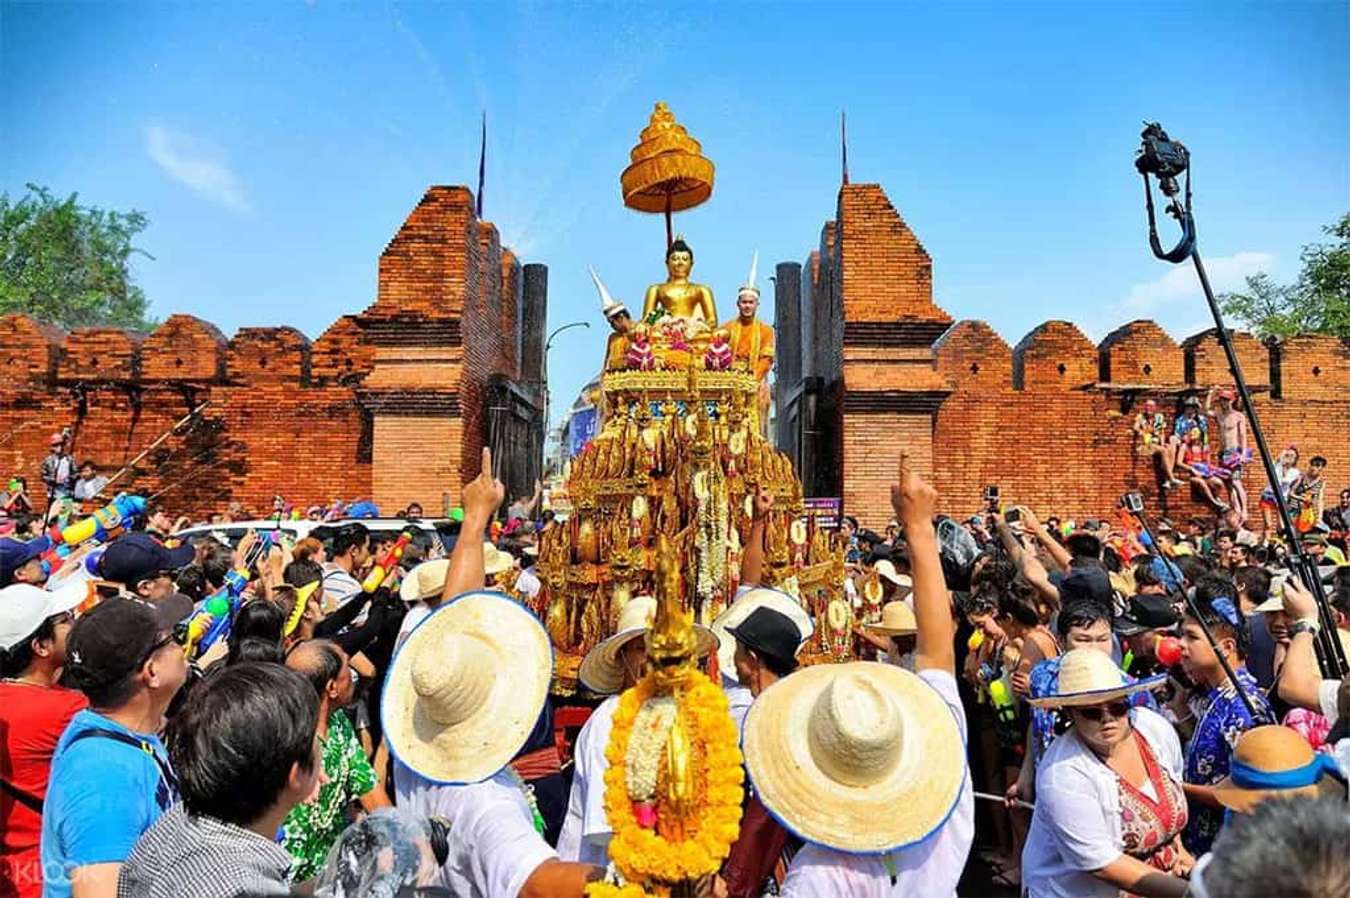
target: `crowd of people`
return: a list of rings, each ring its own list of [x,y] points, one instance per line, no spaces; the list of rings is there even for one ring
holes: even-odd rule
[[[1077,524],[997,500],[961,522],[941,514],[936,491],[901,459],[884,534],[841,520],[855,628],[851,663],[798,666],[816,623],[791,596],[762,585],[769,495],[756,495],[735,598],[709,628],[696,627],[699,651],[720,678],[743,747],[747,787],[738,836],[719,874],[699,884],[699,893],[737,898],[977,894],[973,869],[994,871],[985,888],[1041,896],[1350,895],[1342,848],[1350,831],[1350,682],[1323,678],[1314,644],[1323,620],[1307,586],[1281,568],[1285,554],[1273,528],[1248,531],[1231,491],[1211,518],[1149,522],[1122,512]],[[50,562],[51,540],[16,520],[0,549],[0,898],[445,894],[467,898],[567,898],[606,876],[611,830],[604,807],[605,754],[620,693],[642,677],[655,600],[636,595],[622,609],[615,631],[585,655],[578,678],[597,704],[570,743],[556,734],[550,639],[528,602],[542,588],[533,568],[538,535],[558,523],[535,492],[508,505],[487,453],[445,543],[413,544],[372,590],[370,576],[392,534],[354,524],[320,527],[294,544],[250,533],[233,546],[208,536],[181,543],[162,508],[106,544],[92,570],[78,557]],[[1319,566],[1342,639],[1350,650],[1350,567],[1344,564],[1350,488],[1300,538]],[[190,622],[235,579],[247,582],[224,635],[200,652]],[[1186,464],[1174,446],[1160,451],[1162,465]]]

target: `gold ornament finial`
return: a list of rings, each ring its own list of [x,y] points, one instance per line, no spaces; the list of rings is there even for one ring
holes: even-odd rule
[[[693,628],[693,613],[683,610],[683,593],[679,554],[675,547],[665,535],[658,535],[655,549],[655,588],[657,607],[652,626],[645,635],[648,666],[659,689],[668,692],[681,685],[688,675],[696,670],[696,640]]]
[[[656,103],[648,125],[641,133],[639,141],[630,154],[631,163],[621,175],[621,186],[624,203],[628,208],[651,213],[667,213],[692,208],[706,201],[711,196],[715,171],[713,163],[702,155],[702,147],[675,118],[664,101]]]

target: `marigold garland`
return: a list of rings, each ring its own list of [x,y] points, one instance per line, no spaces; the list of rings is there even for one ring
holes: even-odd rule
[[[622,885],[615,885],[601,882],[587,885],[584,893],[591,898],[651,898],[641,886],[631,883],[626,883]]]
[[[702,673],[692,673],[678,700],[680,718],[702,756],[702,803],[694,830],[676,843],[639,824],[627,788],[625,761],[634,723],[642,704],[657,694],[650,674],[621,696],[613,718],[611,736],[605,752],[606,762],[604,804],[613,835],[609,848],[611,860],[626,882],[622,887],[597,882],[586,887],[586,894],[592,898],[642,898],[649,894],[641,884],[657,881],[667,883],[696,879],[716,872],[739,834],[743,773],[737,728],[730,715],[725,692]]]

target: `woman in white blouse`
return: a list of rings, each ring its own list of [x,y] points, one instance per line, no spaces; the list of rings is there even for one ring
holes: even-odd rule
[[[1023,883],[1030,898],[1116,898],[1122,890],[1138,896],[1184,896],[1193,859],[1183,848],[1179,837],[1188,816],[1182,785],[1183,756],[1178,736],[1168,720],[1145,708],[1130,708],[1128,694],[1160,685],[1164,675],[1129,684],[1107,654],[1089,649],[1075,649],[1062,656],[1058,694],[1033,701],[1039,705],[1064,708],[1072,726],[1052,743],[1037,770],[1035,808],[1022,860]]]

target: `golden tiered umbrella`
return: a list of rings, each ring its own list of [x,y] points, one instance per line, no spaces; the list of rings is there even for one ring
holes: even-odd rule
[[[655,106],[648,125],[641,133],[639,141],[630,153],[631,163],[620,176],[624,203],[627,207],[644,212],[665,214],[668,247],[672,241],[671,213],[699,206],[711,196],[715,171],[712,161],[702,155],[702,147],[675,118],[664,101],[658,101]]]

